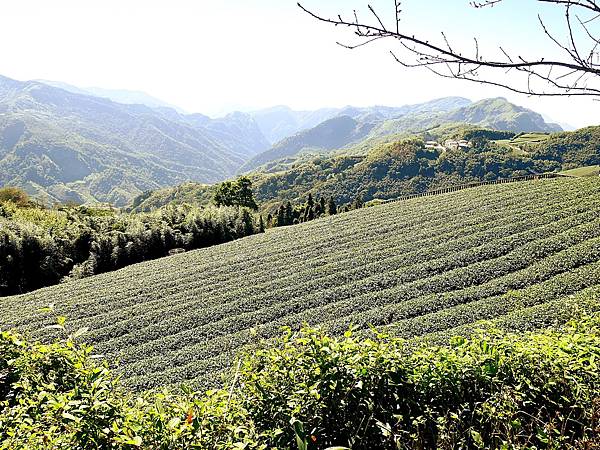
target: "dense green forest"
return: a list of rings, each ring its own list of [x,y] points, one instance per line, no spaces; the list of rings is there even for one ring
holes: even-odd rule
[[[206,205],[211,203],[214,192],[215,185],[201,184],[199,183],[189,182],[177,186],[164,188],[153,191],[145,191],[134,199],[131,205],[125,208],[128,212],[149,212],[164,206],[185,203],[197,205]]]
[[[31,203],[23,192],[17,189],[0,189],[0,295],[10,295],[29,291],[70,279],[80,278],[121,268],[131,264],[166,256],[173,253],[214,245],[263,231],[262,220],[250,209],[231,204],[217,207],[201,207],[186,205],[168,206],[146,214],[124,214],[110,208],[90,208],[82,206],[70,206],[48,209]]]
[[[350,202],[360,195],[366,202],[377,198],[386,199],[443,188],[474,181],[489,181],[531,174],[558,171],[575,167],[598,164],[600,160],[600,127],[590,127],[576,131],[551,134],[548,139],[537,143],[519,142],[519,134],[464,126],[444,126],[429,130],[419,138],[407,138],[394,142],[381,144],[371,149],[366,156],[352,156],[320,157],[290,165],[282,171],[255,174],[253,179],[258,200],[266,204],[274,204],[287,201],[295,202],[310,193],[327,197],[331,196],[339,203]],[[435,139],[443,143],[446,139],[465,139],[472,143],[472,148],[441,150],[425,148],[425,141]],[[514,139],[520,143],[509,147],[499,143],[506,138]]]
[[[535,160],[544,160],[557,161],[566,169],[600,164],[600,126],[584,128],[573,132],[566,132],[553,134],[543,143],[526,146],[524,150],[530,152]]]
[[[427,130],[415,137],[387,137],[383,139],[369,139],[342,154],[283,160],[278,164],[270,164],[249,175],[253,182],[256,198],[263,212],[276,215],[280,207],[290,202],[294,205],[304,205],[309,193],[314,197],[332,198],[338,206],[350,203],[360,197],[366,202],[377,199],[391,199],[401,196],[449,187],[464,183],[511,178],[534,173],[555,172],[571,168],[598,164],[600,160],[600,127],[590,127],[575,131],[549,134],[538,133],[532,134],[501,131],[462,124],[444,124]],[[189,183],[177,187],[148,192],[137,198],[132,206],[134,211],[149,211],[165,205],[189,202],[202,205],[208,203],[213,195],[211,186]],[[471,143],[473,147],[445,150],[426,148],[425,141],[443,142],[449,139],[464,139]]]
[[[498,149],[488,142],[469,150],[450,150],[442,152],[425,148],[423,140],[409,139],[374,148],[365,158],[341,157],[333,161],[326,159],[316,159],[307,163],[302,163],[286,172],[257,177],[255,181],[257,199],[266,202],[297,199],[310,192],[328,197],[332,196],[340,203],[350,202],[360,195],[367,201],[375,199],[389,199],[405,195],[437,189],[474,181],[488,181],[556,170],[560,168],[560,164],[553,161],[539,161],[528,158],[514,156]]]

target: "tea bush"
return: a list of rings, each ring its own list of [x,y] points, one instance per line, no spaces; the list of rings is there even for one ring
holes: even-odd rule
[[[355,449],[476,449],[481,448],[528,449],[600,448],[600,314],[569,322],[563,327],[519,334],[487,329],[469,338],[453,337],[447,346],[409,345],[407,341],[378,334],[372,339],[356,338],[350,330],[338,339],[318,329],[287,330],[274,342],[262,345],[258,350],[242,356],[224,388],[207,392],[149,393],[136,398],[123,389],[105,365],[96,364],[91,346],[78,344],[76,337],[50,344],[33,343],[9,332],[0,333],[0,449],[27,449],[290,449],[315,450],[339,446]]]

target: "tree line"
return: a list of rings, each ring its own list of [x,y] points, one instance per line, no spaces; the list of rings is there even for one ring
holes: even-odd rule
[[[358,195],[353,202],[338,206],[333,196],[329,196],[326,201],[325,196],[320,196],[315,200],[310,192],[305,203],[293,205],[290,201],[283,203],[273,212],[268,214],[266,222],[268,227],[278,227],[292,225],[310,221],[321,217],[335,215],[340,213],[362,208],[365,204],[361,195]]]
[[[365,205],[361,194],[357,195],[352,202],[338,206],[333,196],[320,196],[315,200],[312,193],[308,193],[307,200],[303,203],[292,205],[291,201],[282,202],[278,208],[268,213],[265,222],[259,214],[259,223],[261,228],[266,227],[271,228],[292,225],[310,221],[321,217],[334,215],[339,213],[361,208]],[[217,185],[213,194],[212,201],[216,206],[238,206],[258,211],[258,205],[254,197],[251,180],[245,175],[233,181],[226,181]]]

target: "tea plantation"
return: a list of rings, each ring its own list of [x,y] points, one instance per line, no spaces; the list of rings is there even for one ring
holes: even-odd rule
[[[236,352],[262,339],[280,335],[282,326],[324,325],[334,333],[342,333],[351,325],[366,334],[371,326],[404,337],[428,336],[434,339],[467,330],[476,320],[493,319],[514,330],[537,328],[567,319],[579,310],[599,310],[600,284],[600,182],[596,178],[578,179],[563,178],[479,187],[449,194],[413,199],[360,210],[299,225],[275,229],[230,243],[131,266],[114,272],[39,290],[22,296],[0,298],[0,329],[16,328],[35,337],[49,337],[54,332],[44,328],[59,315],[67,317],[67,329],[89,328],[84,338],[111,362],[116,361],[125,383],[138,391],[187,383],[203,386],[217,383],[222,372],[230,366]],[[55,313],[40,310],[53,303]]]

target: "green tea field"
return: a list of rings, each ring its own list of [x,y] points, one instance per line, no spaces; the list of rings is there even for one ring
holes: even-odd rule
[[[121,270],[55,286],[19,296],[0,298],[0,329],[18,328],[36,337],[46,337],[55,331],[44,330],[58,315],[67,317],[67,329],[89,328],[84,338],[112,363],[118,360],[118,369],[126,383],[136,391],[187,383],[206,386],[215,382],[232,361],[236,352],[260,339],[279,335],[282,326],[298,327],[304,322],[324,325],[337,334],[352,325],[366,331],[371,326],[403,337],[436,336],[461,332],[480,319],[494,319],[516,330],[541,326],[565,319],[579,309],[597,309],[600,283],[600,181],[596,178],[560,178],[476,187],[458,192],[408,200],[359,210],[295,226],[279,228],[236,241],[127,267]],[[54,314],[39,310],[53,303]]]
[[[596,165],[592,165],[594,166],[589,166],[581,167],[564,171],[562,173],[566,175],[577,177],[587,177],[598,176],[600,173],[600,166]]]
[[[495,142],[500,145],[506,147],[512,151],[514,155],[521,156],[528,154],[523,148],[523,146],[530,145],[540,144],[545,142],[549,139],[550,135],[546,133],[539,133],[533,132],[531,133],[524,133],[517,136],[512,139],[495,140]]]

